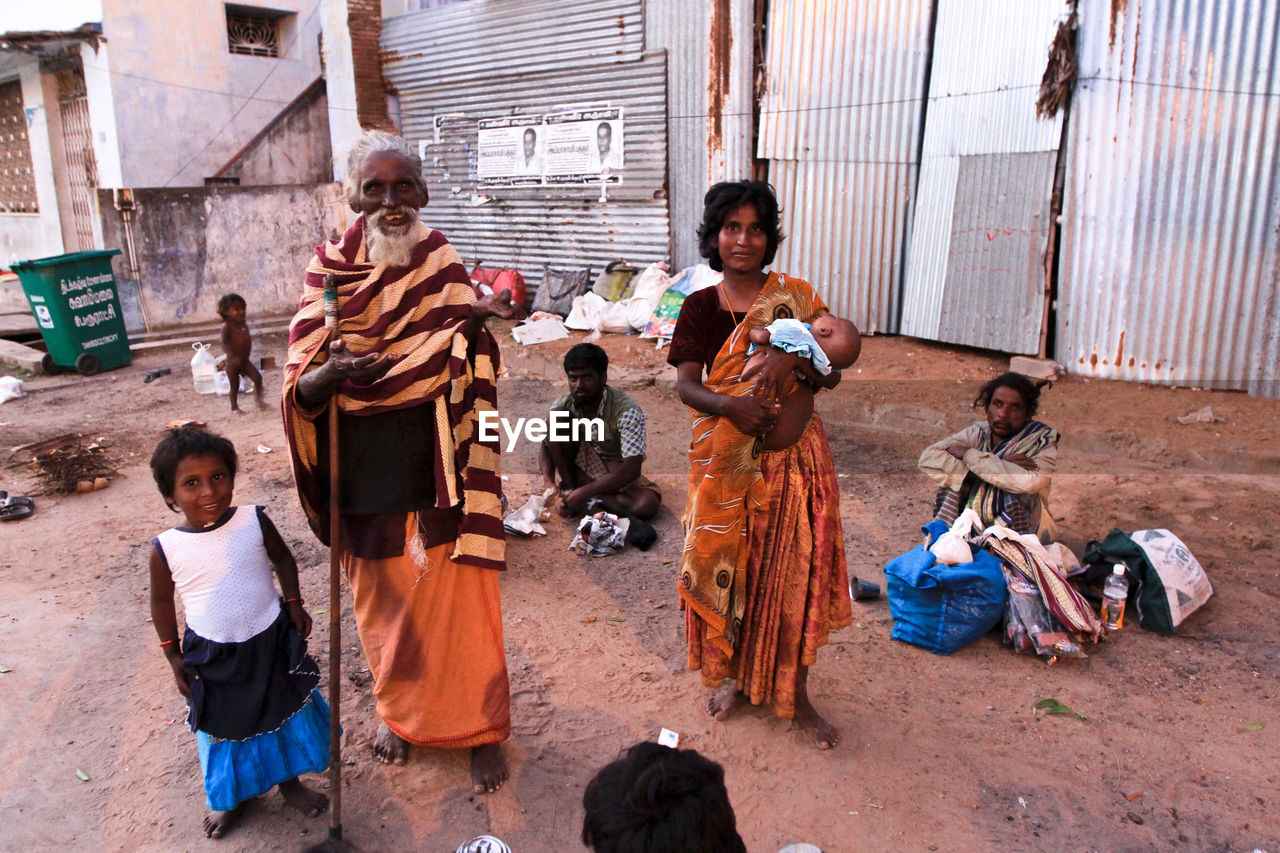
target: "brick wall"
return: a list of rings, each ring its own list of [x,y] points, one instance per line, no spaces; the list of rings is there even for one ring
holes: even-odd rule
[[[347,0],[348,24],[352,47],[354,76],[358,121],[363,129],[375,128],[391,131],[395,130],[388,111],[388,85],[382,73],[379,51],[379,41],[381,30],[381,0]]]

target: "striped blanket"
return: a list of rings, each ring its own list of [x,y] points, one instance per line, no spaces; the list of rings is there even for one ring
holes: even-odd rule
[[[505,569],[503,531],[500,502],[499,449],[496,442],[480,442],[478,431],[480,412],[497,409],[496,376],[500,360],[495,339],[483,330],[471,344],[462,332],[476,297],[460,258],[441,233],[417,222],[419,240],[408,267],[393,269],[368,262],[363,216],[340,239],[318,246],[307,270],[300,308],[291,326],[284,390],[284,426],[290,445],[296,483],[310,526],[323,543],[329,542],[327,507],[322,506],[315,416],[294,398],[297,381],[307,369],[328,359],[328,337],[323,318],[323,282],[329,273],[336,277],[339,299],[339,334],[352,355],[391,354],[398,359],[386,376],[365,386],[346,381],[332,400],[346,415],[360,416],[423,405],[433,406],[436,454],[434,481],[438,509],[462,508],[462,519],[452,558],[480,568]]]
[[[1039,541],[1033,534],[1019,535],[998,524],[987,529],[979,541],[980,545],[1003,560],[1005,564],[1038,588],[1049,611],[1061,626],[1077,640],[1086,639],[1096,643],[1103,629],[1101,621],[1090,605],[1071,585],[1055,566]]]

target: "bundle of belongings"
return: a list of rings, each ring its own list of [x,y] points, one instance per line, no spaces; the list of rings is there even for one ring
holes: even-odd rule
[[[662,262],[651,264],[642,271],[619,261],[608,265],[591,289],[573,297],[565,322],[568,329],[609,333],[629,333],[642,331],[671,283],[666,264]]]
[[[1005,583],[999,559],[985,550],[972,548],[966,538],[977,517],[973,510],[965,510],[949,531],[945,522],[936,520],[923,527],[926,541],[885,565],[888,601],[894,621],[892,638],[919,645],[938,654],[949,654],[972,642],[993,628],[1003,615],[1006,600]]]
[[[607,556],[621,551],[625,546],[630,520],[604,511],[599,511],[582,518],[569,545],[570,549],[581,555],[587,555],[595,557]]]
[[[1085,658],[1084,643],[1096,642],[1107,632],[1095,606],[1076,586],[1102,582],[1116,564],[1127,566],[1131,592],[1143,629],[1170,633],[1213,594],[1202,568],[1182,542],[1167,530],[1137,531],[1129,536],[1116,529],[1102,542],[1090,542],[1083,565],[1059,542],[1045,547],[1034,534],[1019,535],[999,521],[983,530],[975,512],[965,509],[950,529],[940,520],[923,527],[925,542],[891,561],[885,568],[890,609],[894,620],[892,638],[919,645],[938,654],[949,654],[977,639],[1003,621],[1003,637],[1018,652],[1035,653],[1051,664],[1064,657]]]
[[[978,541],[984,548],[1000,557],[1009,595],[1005,616],[1005,637],[1017,652],[1034,652],[1052,664],[1062,657],[1087,657],[1081,648],[1084,641],[1096,642],[1103,633],[1103,624],[1094,609],[1068,581],[1060,557],[1056,560],[1034,534],[1017,534],[1000,523],[985,530]]]
[[[1203,568],[1183,542],[1167,529],[1139,530],[1127,535],[1119,529],[1113,529],[1104,540],[1090,542],[1086,547],[1084,558],[1087,568],[1082,576],[1087,580],[1097,582],[1116,564],[1124,565],[1130,582],[1129,599],[1137,611],[1140,628],[1158,633],[1173,634],[1182,623],[1213,596],[1213,589]]]
[[[682,271],[668,282],[668,286],[658,299],[640,334],[642,338],[657,339],[660,348],[671,340],[674,334],[674,329],[684,300],[695,291],[714,285],[722,279],[722,273],[714,271],[706,264],[698,264]]]

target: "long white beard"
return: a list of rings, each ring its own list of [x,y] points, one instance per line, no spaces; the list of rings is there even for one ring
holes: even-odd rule
[[[411,262],[413,250],[417,244],[416,219],[412,220],[404,226],[394,227],[386,226],[382,221],[381,210],[369,216],[366,238],[368,245],[368,259],[375,265],[382,264],[394,268],[408,267]]]

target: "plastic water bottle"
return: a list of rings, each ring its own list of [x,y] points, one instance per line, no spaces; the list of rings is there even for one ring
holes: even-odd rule
[[[1115,564],[1112,575],[1108,577],[1104,585],[1100,616],[1108,631],[1116,631],[1122,627],[1129,586],[1124,564]]]
[[[202,343],[193,343],[192,348],[196,351],[190,363],[191,370],[195,391],[200,394],[212,394],[216,392],[215,374],[217,373],[215,357],[209,352],[210,345]]]

